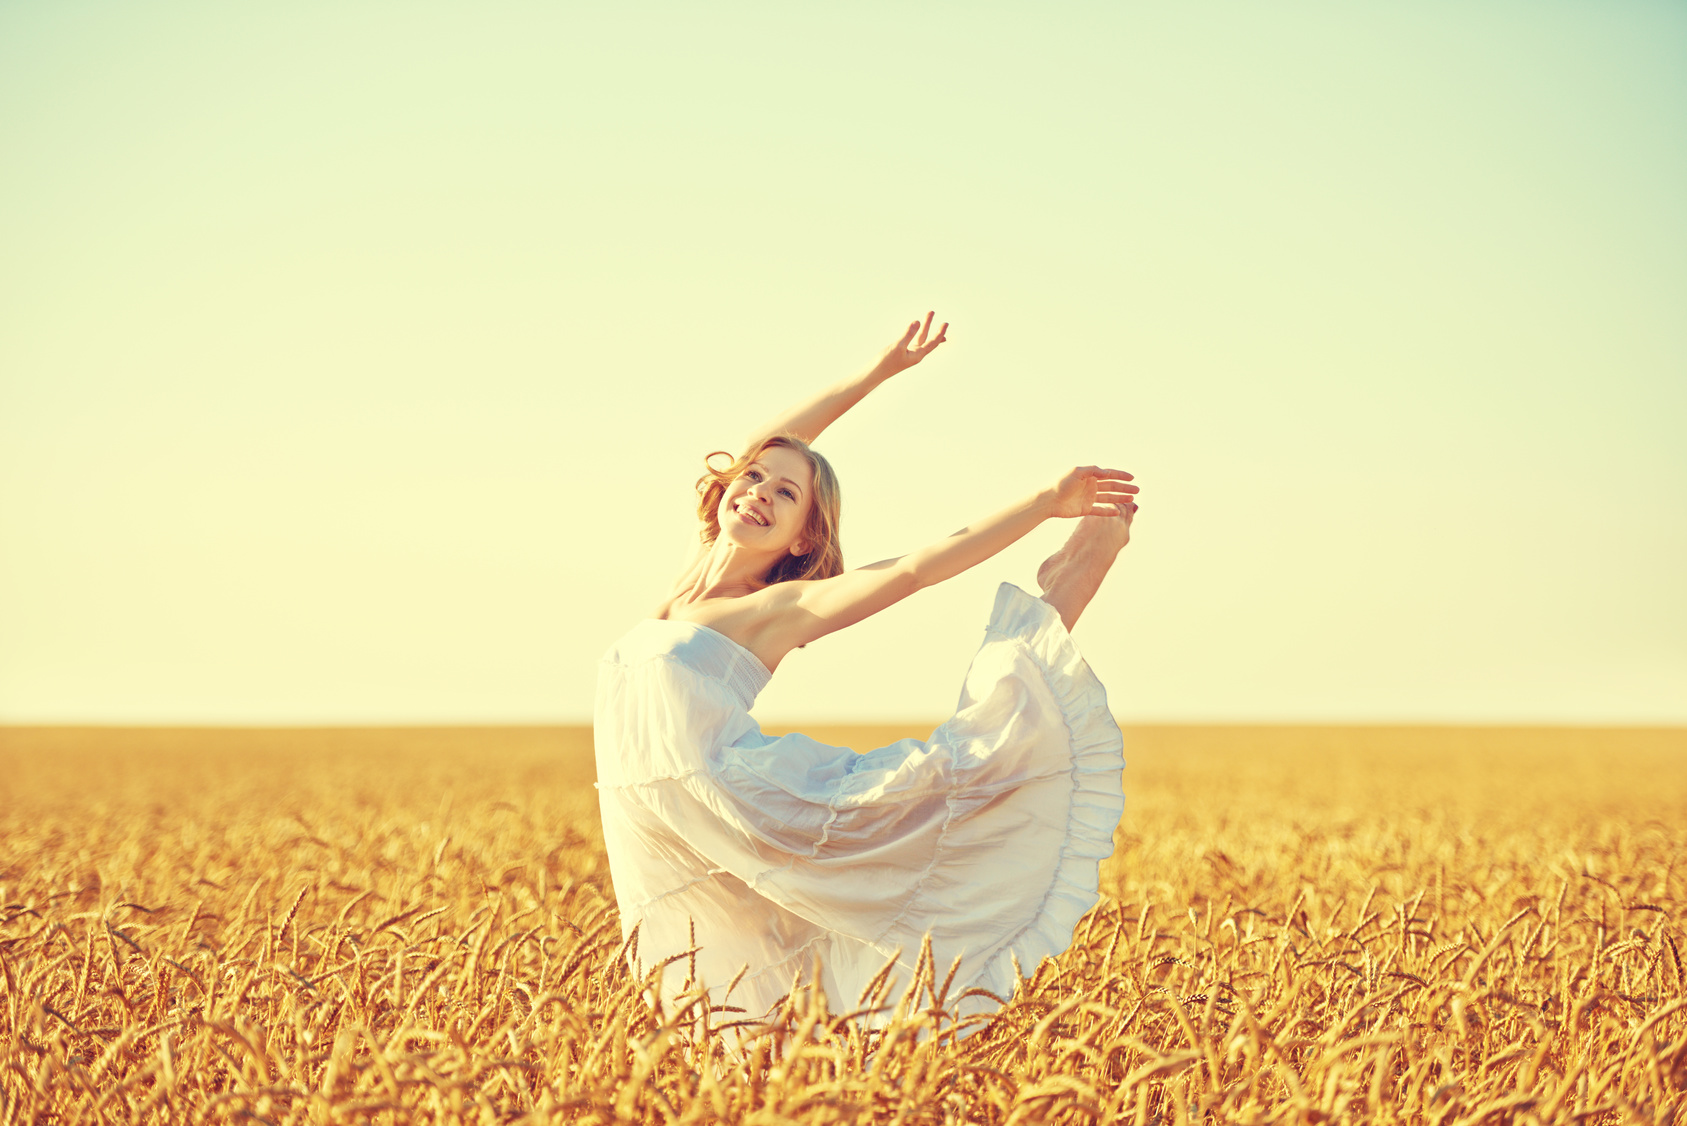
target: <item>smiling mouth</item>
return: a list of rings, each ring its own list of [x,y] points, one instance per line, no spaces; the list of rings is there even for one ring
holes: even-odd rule
[[[748,506],[736,509],[738,515],[745,520],[757,526],[764,527],[770,526],[770,521]]]

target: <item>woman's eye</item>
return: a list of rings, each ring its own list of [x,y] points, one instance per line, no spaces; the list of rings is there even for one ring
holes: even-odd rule
[[[781,489],[780,494],[785,497],[794,501],[795,499],[794,494],[788,489]]]
[[[754,482],[758,482],[762,479],[760,473],[755,470],[748,470],[745,474],[745,478]]]

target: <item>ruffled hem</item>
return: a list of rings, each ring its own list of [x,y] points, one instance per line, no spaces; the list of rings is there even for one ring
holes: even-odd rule
[[[1125,809],[1122,791],[1123,735],[1108,709],[1105,688],[1088,667],[1053,606],[1005,582],[999,587],[985,638],[1022,647],[1042,673],[1069,732],[1072,790],[1066,837],[1052,879],[1033,918],[1002,942],[969,981],[955,983],[954,993],[977,988],[1008,998],[1016,986],[1015,957],[1022,968],[1033,968],[1044,958],[1069,948],[1077,925],[1099,900],[1099,865],[1114,852],[1113,833]],[[945,853],[956,847],[945,832],[927,877],[942,867]],[[976,998],[975,1011],[991,1007],[987,999]]]

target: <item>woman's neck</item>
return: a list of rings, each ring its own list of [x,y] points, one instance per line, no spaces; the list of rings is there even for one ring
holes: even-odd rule
[[[729,543],[717,539],[682,596],[682,600],[687,602],[721,598],[742,597],[767,587],[765,576],[771,568],[762,553],[752,553]]]

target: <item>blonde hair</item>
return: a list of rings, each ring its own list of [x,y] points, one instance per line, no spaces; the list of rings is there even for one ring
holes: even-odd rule
[[[705,458],[705,474],[697,481],[699,519],[704,523],[699,535],[706,546],[713,545],[720,533],[718,507],[727,488],[770,448],[784,447],[803,455],[812,469],[811,503],[802,536],[810,548],[804,555],[784,555],[764,577],[768,584],[786,581],[831,578],[844,570],[840,538],[841,495],[837,476],[827,460],[803,441],[791,435],[775,435],[765,439],[722,470],[711,464],[716,457],[732,457],[727,451],[714,451]]]

